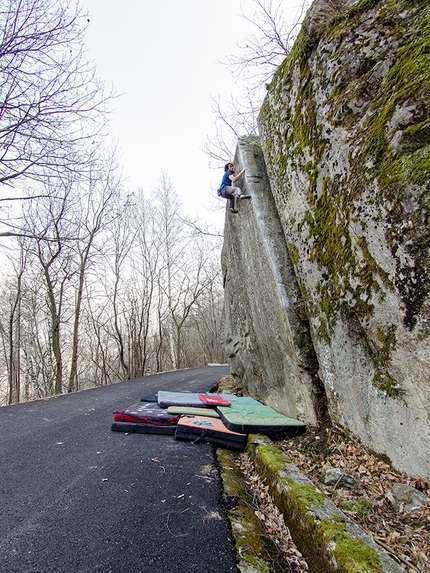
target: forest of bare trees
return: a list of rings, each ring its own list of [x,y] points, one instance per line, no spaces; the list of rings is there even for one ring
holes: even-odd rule
[[[105,172],[104,177],[77,182],[56,180],[54,188],[46,187],[42,195],[24,203],[20,223],[23,236],[11,238],[3,251],[0,317],[0,372],[1,404],[10,403],[117,382],[161,371],[202,365],[223,360],[220,336],[222,297],[219,263],[219,239],[192,233],[182,218],[177,196],[168,177],[162,174],[155,200],[148,201],[142,191],[126,196],[116,175]]]
[[[220,238],[199,233],[183,219],[178,197],[167,174],[161,173],[157,189],[127,191],[113,151],[104,143],[110,103],[116,94],[108,93],[85,58],[82,44],[88,18],[74,2],[53,0],[0,0],[0,181],[1,293],[0,316],[0,406],[108,384],[166,370],[203,365],[224,360],[220,339],[222,296],[219,263]]]

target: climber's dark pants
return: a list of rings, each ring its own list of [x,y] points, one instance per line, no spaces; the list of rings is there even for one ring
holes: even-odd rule
[[[235,204],[235,197],[239,198],[242,193],[242,192],[239,187],[231,186],[227,186],[222,189],[221,194],[222,197],[230,200],[230,208],[234,210]]]

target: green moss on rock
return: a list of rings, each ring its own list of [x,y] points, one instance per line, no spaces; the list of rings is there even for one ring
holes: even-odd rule
[[[326,337],[337,319],[338,313],[343,306],[344,301],[347,301],[351,312],[365,320],[374,313],[374,304],[373,295],[377,292],[382,299],[384,294],[381,288],[381,282],[390,287],[387,273],[380,268],[371,254],[364,236],[355,238],[355,244],[351,241],[350,228],[351,209],[347,196],[342,191],[341,187],[326,176],[319,198],[316,200],[314,209],[306,214],[305,219],[308,226],[308,238],[312,245],[309,259],[316,262],[323,278],[318,288],[320,310],[323,317],[321,335]]]
[[[296,266],[298,264],[299,260],[299,252],[297,248],[294,244],[290,243],[289,243],[287,249],[288,247],[288,251],[292,264]]]
[[[365,499],[361,499],[355,500],[347,500],[341,501],[339,505],[340,509],[355,513],[363,517],[370,514],[374,512],[374,509],[371,503]]]
[[[383,571],[378,553],[370,545],[348,533],[349,521],[343,514],[333,513],[326,496],[309,483],[300,483],[302,479],[293,465],[289,466],[279,447],[254,442],[251,446],[251,455],[275,502],[282,513],[296,544],[307,560],[311,569],[323,573],[334,573],[334,571],[342,571],[346,573],[379,573]],[[372,510],[364,499],[362,505],[358,504],[363,512]],[[348,507],[350,511],[358,511],[358,508]]]
[[[320,492],[311,484],[298,485],[290,478],[285,473],[286,465],[290,463],[283,453],[281,448],[277,446],[258,445],[257,462],[261,471],[264,473],[263,477],[272,477],[277,476],[277,480],[282,479],[289,490],[290,494],[294,497],[295,502],[304,513],[314,505],[324,505],[325,496]]]
[[[311,37],[306,26],[302,29],[292,50],[274,77],[260,114],[260,125],[266,137],[266,154],[269,170],[276,180],[281,202],[289,197],[291,172],[307,173],[308,183],[306,194],[308,209],[301,219],[295,215],[295,231],[302,237],[302,245],[295,241],[291,258],[304,264],[307,249],[310,262],[316,262],[322,278],[318,291],[319,304],[306,304],[319,318],[321,336],[328,342],[340,311],[348,313],[363,326],[374,313],[376,302],[381,302],[389,291],[397,291],[405,306],[404,325],[413,330],[430,289],[430,279],[426,271],[430,264],[426,240],[430,214],[428,193],[417,193],[416,188],[427,184],[430,166],[430,23],[429,0],[361,0],[340,18],[328,22]],[[331,118],[334,127],[341,127],[350,134],[349,173],[323,176],[324,167],[330,160],[327,134],[323,134],[316,95],[316,82],[329,84],[328,77],[316,77],[321,56],[316,47],[327,41],[338,47],[327,57],[335,70],[329,78],[333,83],[324,104],[332,109]],[[385,219],[386,246],[397,260],[395,280],[375,261],[368,244],[371,226]],[[380,58],[387,58],[391,67],[383,79],[379,79],[378,62],[369,49],[371,42],[380,43]],[[405,215],[404,198],[406,188],[413,188],[414,200],[421,203],[413,214]],[[383,368],[378,368],[374,384],[394,388]],[[370,209],[365,217],[361,213],[364,190]],[[351,227],[358,222],[364,231],[360,237]],[[405,216],[410,217],[410,227],[405,229]],[[407,256],[407,262],[399,250],[399,244]],[[354,34],[358,27],[361,35]]]
[[[275,474],[281,472],[284,468],[287,461],[285,456],[280,448],[276,446],[269,446],[262,444],[258,444],[258,458],[261,462],[264,468],[271,472],[271,474]]]

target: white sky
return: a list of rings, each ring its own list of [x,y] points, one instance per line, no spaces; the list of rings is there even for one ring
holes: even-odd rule
[[[97,66],[97,75],[123,95],[113,102],[114,111],[111,120],[111,131],[121,150],[121,162],[131,190],[142,187],[146,193],[153,190],[163,170],[167,173],[180,197],[186,213],[193,218],[209,217],[220,229],[224,218],[224,202],[216,198],[216,190],[219,186],[223,171],[222,164],[215,170],[209,168],[209,157],[201,151],[208,136],[213,135],[215,119],[211,110],[211,95],[228,98],[235,89],[235,82],[230,71],[216,62],[237,51],[237,42],[249,33],[250,26],[240,15],[240,6],[252,16],[255,10],[253,0],[148,0],[80,0],[81,7],[90,13],[90,24],[86,38],[87,53]],[[284,0],[283,7],[285,16],[291,11],[291,19],[295,17],[300,0]],[[212,213],[216,205],[223,208]]]

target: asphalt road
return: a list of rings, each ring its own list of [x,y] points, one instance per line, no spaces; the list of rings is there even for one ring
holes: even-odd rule
[[[0,573],[217,573],[238,572],[230,527],[220,500],[221,484],[212,445],[177,441],[166,435],[126,434],[109,430],[114,410],[120,410],[160,389],[180,391],[209,391],[221,376],[229,374],[227,366],[214,366],[151,376],[110,386],[39,401],[0,408]]]

